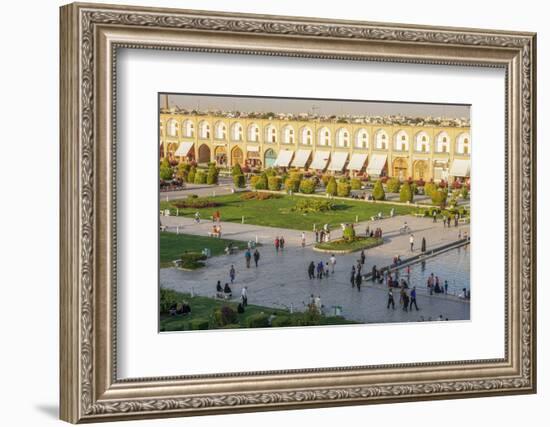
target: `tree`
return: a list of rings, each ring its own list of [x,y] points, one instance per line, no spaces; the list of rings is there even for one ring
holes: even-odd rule
[[[386,185],[387,191],[390,193],[399,193],[401,184],[398,178],[393,178],[389,179]]]
[[[187,163],[180,163],[177,168],[176,175],[177,178],[183,181],[187,181],[189,172],[191,165]]]
[[[375,200],[384,200],[385,198],[385,193],[382,182],[383,181],[379,180],[375,183],[372,195]]]
[[[412,202],[413,200],[413,191],[410,185],[407,181],[405,181],[400,190],[400,201],[405,203],[406,202]]]
[[[441,207],[445,207],[448,194],[448,191],[445,189],[437,189],[433,191],[432,190],[431,197],[430,195],[433,204]]]
[[[160,164],[161,168],[163,166],[167,167],[171,167],[170,162],[168,158],[169,157],[165,157],[161,162]]]
[[[300,182],[299,190],[301,193],[308,194],[313,194],[315,191],[316,186],[316,182],[312,179],[305,179]]]
[[[234,186],[238,188],[244,188],[246,185],[246,180],[244,174],[239,174],[241,175],[234,175],[233,178]]]
[[[172,179],[173,172],[171,167],[169,166],[162,165],[160,168],[160,179],[164,180],[168,180]]]
[[[352,178],[350,184],[351,182],[351,189],[354,190],[360,190],[362,185],[360,179],[356,178]]]
[[[241,167],[239,163],[237,163],[233,166],[232,171],[232,176],[244,175]]]
[[[351,186],[349,183],[345,182],[339,182],[337,185],[337,195],[340,197],[348,197],[350,194],[351,190]]]
[[[269,176],[268,179],[268,189],[272,191],[280,191],[282,184],[282,180],[280,177],[276,176]]]
[[[287,192],[290,191],[294,192],[294,193],[299,191],[301,181],[293,178],[288,177],[284,182],[284,185]]]
[[[328,182],[326,186],[326,194],[330,195],[331,196],[336,196],[337,194],[337,183],[334,177],[331,177]]]
[[[206,184],[207,180],[207,176],[203,170],[198,170],[195,175],[194,182],[196,184]]]
[[[467,199],[469,198],[469,193],[468,189],[466,185],[464,185],[461,190],[461,194],[462,198],[466,200]]]
[[[191,166],[191,167],[188,174],[187,181],[187,182],[192,183],[194,183],[195,182],[196,168],[195,166]]]
[[[209,166],[208,172],[207,174],[206,183],[210,185],[213,185],[218,183],[218,177],[219,173],[218,169],[213,162]]]
[[[424,188],[424,192],[427,196],[432,197],[432,193],[437,190],[437,189],[436,185],[432,182],[429,182],[425,184]]]
[[[254,186],[255,189],[258,190],[266,190],[268,187],[268,178],[266,174],[264,173],[262,173],[257,180]]]

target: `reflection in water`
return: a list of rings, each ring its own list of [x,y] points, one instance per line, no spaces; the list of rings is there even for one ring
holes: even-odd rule
[[[442,286],[447,279],[448,283],[448,293],[456,295],[461,294],[463,287],[470,291],[470,259],[469,244],[460,248],[451,250],[442,254],[413,265],[410,268],[409,286],[416,286],[419,291],[426,290],[426,282],[431,273],[438,277]],[[407,274],[406,269],[401,269],[399,273],[400,277],[407,279]]]

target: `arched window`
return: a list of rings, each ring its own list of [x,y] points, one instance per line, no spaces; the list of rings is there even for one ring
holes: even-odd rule
[[[420,131],[416,136],[415,151],[420,152],[426,153],[430,152],[430,146],[429,135],[424,131]]]
[[[303,127],[301,133],[301,143],[304,145],[312,145],[312,138],[313,140],[312,132],[311,128],[307,127]]]
[[[266,127],[266,133],[265,142],[270,143],[277,143],[277,130],[274,125],[271,124]]]
[[[291,125],[286,125],[283,129],[283,143],[288,144],[294,144],[295,139],[294,136],[294,130]]]
[[[375,142],[375,148],[381,150],[386,150],[388,147],[388,136],[385,130],[380,130],[376,133]]]
[[[243,126],[240,124],[242,123],[237,122],[232,125],[232,139],[235,141],[239,141],[243,140]]]
[[[184,136],[190,138],[194,137],[194,123],[190,120],[188,119],[183,122],[183,128]]]
[[[449,148],[449,143],[450,139],[448,133],[443,131],[438,134],[436,138],[436,152],[441,153],[447,153],[450,151]]]
[[[322,146],[325,146],[330,145],[330,131],[328,128],[324,127],[318,130],[318,144]]]
[[[248,129],[248,140],[252,142],[258,142],[259,140],[259,130],[260,132],[259,126],[255,124],[251,124]]]
[[[225,123],[224,123],[220,121],[215,124],[215,138],[221,140],[225,140],[227,135],[227,129]]]
[[[345,128],[340,128],[337,132],[337,146],[340,147],[349,147],[349,131]]]
[[[199,137],[203,139],[209,139],[210,137],[210,124],[206,121],[204,120],[199,123]]]
[[[171,137],[177,137],[178,135],[178,122],[174,119],[169,119],[167,123],[167,135]]]
[[[398,151],[408,151],[409,149],[409,137],[406,131],[402,130],[401,130],[395,134],[394,141],[394,149]]]
[[[357,131],[355,141],[355,147],[363,149],[368,148],[368,132],[366,129],[362,128]]]
[[[457,138],[457,148],[456,150],[458,154],[460,154],[469,155],[471,151],[470,142],[470,135],[467,133],[461,133]]]

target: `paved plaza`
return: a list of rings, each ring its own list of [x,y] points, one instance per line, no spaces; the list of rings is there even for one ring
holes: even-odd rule
[[[306,248],[301,247],[301,231],[236,223],[222,222],[222,237],[242,241],[258,241],[261,256],[258,268],[246,268],[244,250],[232,255],[217,256],[207,260],[207,267],[193,271],[185,271],[172,268],[161,269],[160,276],[161,286],[183,292],[193,292],[198,295],[214,297],[216,281],[229,282],[229,268],[234,264],[236,271],[236,280],[232,287],[234,300],[238,301],[242,287],[248,286],[248,300],[250,304],[303,311],[311,295],[320,295],[326,314],[331,314],[332,306],[341,306],[343,316],[348,319],[366,323],[402,322],[435,319],[441,315],[449,320],[470,319],[470,303],[451,295],[427,295],[425,283],[410,283],[417,286],[419,311],[405,312],[399,308],[399,291],[394,292],[396,310],[387,309],[387,289],[383,286],[364,281],[360,292],[352,288],[349,280],[351,267],[356,263],[359,252],[337,256],[335,273],[326,278],[309,280],[306,268],[310,262],[328,261],[330,254],[313,251],[315,237],[313,231],[306,231]],[[396,217],[356,224],[358,234],[364,233],[366,226],[383,228],[384,245],[366,250],[366,260],[363,272],[368,274],[374,264],[379,268],[391,264],[393,256],[400,255],[404,258],[419,254],[421,241],[424,236],[427,242],[427,250],[457,241],[459,232],[469,234],[469,225],[445,228],[440,220],[434,224],[431,219],[407,216]],[[212,226],[211,221],[203,220],[199,225],[191,218],[167,216],[160,216],[161,224],[167,227],[167,231],[207,236]],[[414,252],[409,251],[409,234],[400,234],[399,229],[406,220],[416,238]],[[283,236],[286,242],[284,250],[277,253],[272,242],[278,236]],[[330,231],[333,240],[341,236],[341,229]]]

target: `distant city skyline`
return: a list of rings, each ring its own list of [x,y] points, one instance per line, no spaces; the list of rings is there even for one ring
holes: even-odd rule
[[[283,113],[292,114],[306,113],[312,115],[333,116],[357,115],[362,116],[381,116],[398,115],[410,117],[439,117],[451,119],[470,119],[470,106],[462,104],[438,104],[399,102],[350,100],[301,99],[289,98],[267,97],[229,96],[185,94],[170,94],[160,93],[160,107],[163,108],[166,104],[166,95],[168,99],[169,108],[177,107],[188,110],[207,111],[237,111],[245,113],[255,112],[260,113],[271,112],[277,114]]]

